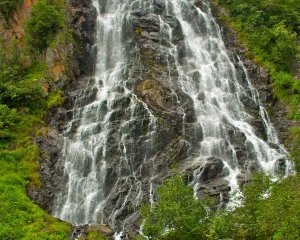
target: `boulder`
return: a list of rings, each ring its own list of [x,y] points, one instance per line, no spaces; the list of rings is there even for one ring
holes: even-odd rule
[[[211,180],[217,177],[221,173],[224,166],[224,164],[222,160],[214,157],[209,157],[207,160],[206,164],[202,167],[202,173],[200,177],[200,179],[204,182]]]

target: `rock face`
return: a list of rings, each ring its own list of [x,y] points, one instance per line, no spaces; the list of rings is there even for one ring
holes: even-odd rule
[[[270,152],[274,153],[278,166],[283,170],[285,158],[280,153],[280,146],[270,140],[269,120],[249,83],[256,86],[264,103],[273,103],[267,70],[258,67],[243,57],[243,50],[235,45],[234,38],[230,30],[224,27],[221,32],[227,51],[218,46],[220,39],[218,28],[212,19],[210,9],[205,2],[186,3],[185,8],[181,16],[174,14],[164,1],[154,0],[152,5],[132,6],[132,11],[124,11],[125,17],[113,23],[122,33],[113,44],[122,46],[117,52],[111,45],[107,54],[100,51],[113,42],[105,41],[100,37],[118,34],[112,30],[96,35],[95,28],[107,30],[100,22],[96,23],[97,12],[91,0],[71,0],[69,4],[69,13],[74,32],[74,38],[79,42],[80,54],[73,54],[69,66],[74,70],[68,73],[72,81],[65,93],[65,101],[64,105],[51,111],[47,118],[49,129],[42,137],[37,139],[41,150],[41,173],[44,183],[44,187],[29,192],[30,196],[38,203],[56,216],[79,225],[89,223],[105,223],[116,231],[124,230],[129,232],[138,229],[138,207],[140,203],[154,201],[156,187],[172,174],[172,167],[178,167],[201,199],[206,195],[219,198],[220,207],[228,202],[233,185],[230,176],[237,171],[234,178],[235,184],[248,182],[251,172],[264,167],[257,159],[267,157]],[[197,71],[197,56],[202,54],[217,61],[213,65],[220,71],[213,74],[211,89],[204,84],[206,71]],[[191,27],[196,38],[201,38],[199,45],[206,41],[201,36],[206,34],[212,39],[207,51],[195,54],[192,43],[187,41],[186,27]],[[99,11],[104,20],[109,19],[111,6],[105,1]],[[229,70],[222,75],[218,75],[222,70],[220,59],[225,61],[224,66],[230,66]],[[215,95],[214,89],[221,87],[227,81],[226,91]],[[232,104],[228,109],[234,113],[227,113],[220,110],[227,104]],[[219,102],[219,95],[228,96],[227,101]],[[104,232],[102,225],[94,225],[95,230]],[[119,62],[114,59],[115,54],[124,61]],[[203,65],[209,65],[203,56]],[[241,114],[236,109],[236,105],[240,106]],[[211,116],[209,112],[218,112]],[[191,84],[196,90],[192,92]],[[231,114],[235,117],[227,117]]]
[[[32,7],[36,0],[25,0],[23,4],[15,11],[13,13],[11,17],[9,18],[6,24],[6,20],[0,16],[0,34],[5,40],[7,45],[8,44],[14,39],[18,39],[21,40],[23,39],[25,34],[23,26],[24,26],[23,22],[28,19],[31,15],[30,14]],[[7,29],[5,27],[7,23],[11,27]]]
[[[68,5],[70,24],[73,29],[73,36],[79,44],[79,49],[76,55],[78,63],[80,67],[80,75],[89,75],[93,73],[94,69],[96,49],[93,49],[93,45],[95,44],[95,32],[97,11],[93,5],[91,0],[86,0],[82,1],[78,0],[72,0],[68,1]]]

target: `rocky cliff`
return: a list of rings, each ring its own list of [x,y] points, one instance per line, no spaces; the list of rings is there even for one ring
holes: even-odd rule
[[[203,160],[194,163],[195,155],[199,154],[199,142],[205,140],[205,135],[194,106],[195,100],[187,93],[179,79],[182,78],[178,65],[183,69],[190,67],[190,51],[186,46],[183,27],[177,17],[167,14],[167,8],[163,2],[158,0],[153,2],[152,9],[147,6],[136,8],[130,12],[128,25],[124,23],[122,41],[126,50],[126,67],[122,73],[123,83],[112,87],[109,92],[114,96],[114,100],[106,99],[97,110],[99,115],[93,123],[98,124],[91,132],[85,132],[86,136],[81,137],[84,145],[90,144],[90,135],[96,136],[95,141],[99,140],[104,127],[106,132],[105,153],[106,171],[101,173],[104,180],[94,180],[98,182],[103,181],[101,193],[95,199],[105,200],[105,204],[98,209],[91,212],[93,222],[106,223],[117,231],[137,229],[138,211],[138,204],[155,200],[155,189],[171,174],[174,167],[183,173],[189,183],[197,183],[194,188],[198,198],[207,195],[217,197],[222,205],[228,201],[231,189],[228,178],[229,170],[223,158],[227,154],[236,156],[236,165],[241,170],[236,177],[239,183],[247,182],[251,173],[260,168],[253,153],[249,149],[247,136],[240,130],[226,122],[224,129],[228,137],[226,142],[219,147],[225,149],[226,154],[212,153]],[[65,191],[65,186],[70,176],[66,174],[65,157],[67,150],[64,150],[67,136],[70,146],[77,141],[83,120],[83,113],[97,98],[105,80],[101,79],[95,88],[97,80],[94,74],[96,70],[97,54],[102,46],[96,43],[97,11],[90,0],[70,0],[68,4],[69,24],[73,31],[73,36],[78,44],[45,51],[43,58],[47,61],[56,79],[56,83],[65,89],[64,104],[51,110],[47,117],[48,131],[36,140],[41,150],[41,175],[44,183],[43,187],[28,191],[29,196],[49,212],[61,211],[60,205],[55,207],[57,199],[66,199],[59,193]],[[221,26],[221,32],[229,57],[235,68],[238,83],[249,92],[248,79],[259,92],[260,102],[253,100],[249,94],[242,94],[240,100],[250,117],[246,120],[253,128],[256,135],[261,139],[267,142],[266,127],[260,112],[262,106],[273,110],[273,121],[279,134],[280,141],[284,142],[288,135],[287,127],[294,124],[285,117],[282,103],[274,101],[267,69],[259,67],[244,57],[244,47],[236,43],[236,34],[225,26],[219,18],[218,22]],[[190,16],[185,19],[188,23],[196,25],[202,30],[201,25],[192,18],[198,14],[197,9],[201,9],[208,14],[207,5],[200,0],[190,6],[191,11]],[[88,178],[89,170],[92,169],[94,157],[81,156],[83,177]],[[196,100],[203,103],[206,97],[204,91],[198,91]],[[279,169],[285,170],[284,157],[275,160]],[[70,57],[68,63],[54,63],[62,55]],[[217,18],[219,9],[212,3],[213,8],[212,12]],[[179,58],[172,56],[171,48],[176,48]],[[268,143],[271,149],[280,149],[277,144]],[[109,125],[99,124],[104,121],[104,117],[109,118]],[[202,79],[195,71],[192,79]],[[98,162],[102,161],[98,151],[95,156]],[[65,80],[66,76],[72,80],[69,85]],[[79,211],[74,215],[86,215]],[[241,61],[247,70],[246,74]],[[232,90],[237,86],[231,85]]]
[[[25,34],[24,27],[24,20],[25,20],[29,19],[31,10],[33,5],[36,1],[37,0],[25,0],[23,4],[15,11],[13,12],[11,17],[8,19],[8,23],[1,15],[0,18],[0,35],[5,39],[6,43],[7,44],[8,44],[14,39],[19,39],[19,40],[23,39]],[[8,25],[10,26],[8,27],[4,27]]]

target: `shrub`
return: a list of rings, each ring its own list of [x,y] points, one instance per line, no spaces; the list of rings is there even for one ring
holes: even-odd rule
[[[35,5],[32,10],[32,17],[27,21],[26,34],[27,32],[26,38],[28,43],[34,51],[35,50],[40,51],[48,47],[53,40],[57,31],[63,27],[63,12],[58,9],[56,5],[48,5],[45,1],[41,0]]]
[[[193,189],[185,185],[183,178],[178,175],[176,175],[166,180],[165,184],[158,188],[158,200],[153,206],[147,205],[141,208],[141,214],[144,219],[143,228],[143,233],[150,239],[181,239],[179,240],[188,239],[207,239],[206,235],[208,232],[210,220],[210,215],[214,212],[210,211],[207,211],[208,204],[196,199],[193,195]]]
[[[0,10],[1,16],[2,14],[5,19],[8,19],[9,16],[12,11],[14,10],[25,1],[23,0],[0,0]]]

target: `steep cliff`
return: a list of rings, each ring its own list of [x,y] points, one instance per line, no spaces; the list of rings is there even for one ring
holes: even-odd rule
[[[274,104],[266,69],[257,67],[243,56],[244,49],[236,46],[234,32],[223,26],[221,33],[212,17],[209,5],[201,1],[183,4],[180,15],[175,10],[178,6],[171,7],[160,1],[155,1],[151,4],[145,1],[140,5],[120,9],[120,15],[115,12],[113,3],[104,2],[98,9],[89,1],[69,1],[70,22],[74,30],[74,37],[81,47],[71,66],[75,74],[71,75],[73,80],[65,90],[65,103],[60,107],[52,109],[47,119],[50,129],[45,137],[37,139],[42,153],[41,174],[45,184],[41,189],[30,192],[30,196],[54,215],[77,225],[94,222],[106,223],[117,231],[135,229],[139,228],[136,224],[139,214],[137,210],[140,203],[155,200],[155,188],[171,175],[174,167],[183,172],[199,198],[207,194],[218,197],[220,206],[229,201],[230,192],[237,184],[247,182],[254,171],[266,167],[272,168],[268,161],[276,165],[278,169],[286,170],[284,151],[277,141],[263,105]],[[196,39],[202,39],[194,45],[186,31],[187,26],[191,26]],[[213,84],[208,87],[203,83],[207,78],[206,73],[212,74],[207,84]],[[208,58],[216,61],[213,69],[206,61]],[[285,139],[287,134],[284,126],[281,142]],[[225,92],[212,92],[225,87]],[[216,107],[217,115],[209,115]],[[260,95],[260,101],[256,90],[251,87],[255,85]],[[205,50],[196,52],[201,45]],[[202,65],[209,68],[200,71]],[[228,116],[224,109],[232,111]],[[291,124],[285,119],[283,125]],[[226,49],[222,45],[222,38],[225,43]],[[204,57],[199,64],[201,53]]]
[[[67,25],[75,42],[67,41],[59,33],[56,38],[57,44],[42,52],[40,59],[47,63],[53,82],[44,84],[47,94],[57,89],[64,89],[64,103],[51,109],[46,117],[47,127],[34,141],[39,144],[41,154],[40,169],[43,185],[28,188],[28,195],[37,203],[55,216],[78,225],[95,222],[107,224],[116,231],[138,230],[138,206],[142,203],[155,201],[155,189],[171,175],[174,168],[183,173],[199,198],[209,195],[217,198],[219,206],[225,206],[237,184],[249,181],[251,173],[259,169],[274,169],[287,172],[285,151],[278,142],[266,110],[272,110],[271,118],[279,134],[280,144],[285,141],[289,133],[287,129],[297,123],[285,118],[286,112],[283,104],[274,100],[267,69],[259,67],[244,57],[245,47],[237,43],[235,31],[230,30],[218,16],[220,9],[212,2],[195,1],[178,6],[172,1],[168,4],[162,1],[123,4],[119,9],[111,2],[97,3],[91,0],[69,0],[67,4]],[[9,21],[13,28],[0,30],[1,34],[9,41],[14,38],[23,39],[24,33],[21,22],[29,17],[33,1],[27,0]],[[70,34],[65,28],[61,34]]]

